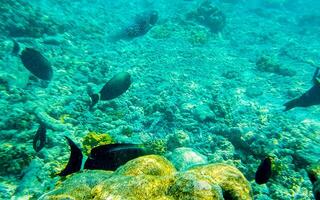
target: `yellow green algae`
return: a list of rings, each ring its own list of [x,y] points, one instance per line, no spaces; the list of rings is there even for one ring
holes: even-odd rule
[[[42,196],[39,200],[61,200],[65,199],[90,200],[100,200],[107,199],[120,200],[124,199],[133,200],[156,200],[160,199],[181,200],[207,200],[240,199],[244,199],[248,200],[252,199],[252,191],[249,183],[240,171],[232,166],[224,164],[214,164],[199,166],[183,172],[178,172],[170,162],[162,156],[154,155],[150,155],[137,158],[130,161],[113,172],[93,170],[94,171],[86,171],[72,175],[64,182],[59,185],[52,191]]]

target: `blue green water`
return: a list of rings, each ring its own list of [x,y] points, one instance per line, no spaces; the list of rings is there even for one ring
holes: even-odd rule
[[[54,188],[60,177],[54,175],[63,169],[68,161],[70,152],[64,136],[70,137],[83,151],[86,147],[84,141],[88,133],[105,134],[117,143],[151,144],[157,154],[165,155],[180,171],[191,167],[185,163],[178,163],[174,153],[177,148],[187,147],[199,154],[201,161],[192,164],[226,163],[237,167],[251,184],[254,199],[262,200],[269,199],[313,199],[312,185],[305,170],[311,165],[318,163],[320,152],[319,143],[320,124],[319,117],[320,105],[294,108],[284,112],[284,103],[302,95],[315,84],[312,80],[315,69],[320,66],[320,2],[313,0],[215,0],[210,1],[194,0],[120,0],[116,1],[100,0],[37,0],[28,1],[0,0],[0,157],[0,199],[36,199]],[[98,93],[113,76],[124,71],[130,73],[132,84],[124,93],[111,100],[101,100],[90,109],[90,95]],[[50,80],[42,80],[25,67],[20,57],[25,48],[36,49],[50,64],[54,73]],[[267,184],[257,185],[254,180],[256,170],[261,160],[269,155],[274,158],[274,172]],[[47,129],[44,147],[37,153],[33,147],[34,136],[40,123],[44,123]],[[19,44],[19,52],[13,52],[14,40]]]

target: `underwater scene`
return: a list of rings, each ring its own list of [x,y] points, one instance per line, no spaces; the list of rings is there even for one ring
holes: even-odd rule
[[[320,1],[315,0],[78,0],[0,0],[0,200],[309,200],[320,199]]]

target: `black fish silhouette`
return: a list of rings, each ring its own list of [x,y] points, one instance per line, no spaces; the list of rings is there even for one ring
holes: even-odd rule
[[[42,123],[40,123],[40,125],[35,135],[34,134],[33,143],[33,147],[36,152],[38,152],[44,147],[46,140],[46,126]]]
[[[22,62],[25,67],[35,76],[40,79],[45,80],[51,80],[53,75],[53,70],[49,61],[39,52],[34,49],[30,48],[25,48],[22,52],[20,56]]]
[[[258,184],[262,184],[267,183],[270,178],[272,175],[272,161],[271,157],[267,157],[263,160],[262,160],[255,174],[255,182]]]
[[[96,169],[111,170],[115,170],[120,166],[133,159],[147,154],[146,150],[140,145],[134,144],[110,144],[106,145],[103,145],[96,147],[92,149],[90,154],[84,165],[84,169]]]
[[[113,40],[126,39],[130,39],[141,36],[145,35],[156,23],[158,20],[158,12],[156,11],[147,11],[149,12],[145,12],[137,16],[132,24],[128,26],[115,35],[110,38]]]
[[[288,102],[284,104],[285,108],[284,112],[285,111],[287,111],[293,108],[298,107],[307,107],[320,104],[320,83],[318,79],[317,81],[317,77],[319,72],[319,68],[317,68],[315,72],[313,77],[313,81],[314,85],[306,92],[299,97]]]
[[[59,173],[57,174],[60,176],[66,176],[75,172],[79,171],[81,168],[83,156],[81,151],[77,146],[69,137],[65,136],[65,137],[67,140],[70,147],[70,150],[71,152],[69,160],[65,168]]]
[[[92,107],[100,100],[110,100],[115,98],[119,96],[125,92],[126,91],[127,91],[131,84],[131,77],[129,73],[127,72],[121,72],[117,74],[114,77],[105,84],[98,94],[96,94],[90,95],[91,99],[91,107]]]
[[[141,145],[133,144],[111,144],[107,145],[103,145],[93,148],[91,152],[84,165],[84,169],[89,169],[114,170],[116,169],[130,160],[147,154],[145,149]],[[82,165],[82,152],[70,138],[66,137],[68,141],[71,151],[70,157],[68,163],[66,167],[63,171],[58,174],[60,176],[66,176],[80,170]]]

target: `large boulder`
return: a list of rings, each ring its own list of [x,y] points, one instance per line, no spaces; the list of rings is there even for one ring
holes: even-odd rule
[[[180,148],[177,148],[171,153],[167,155],[168,158],[179,171],[187,170],[189,168],[193,166],[198,165],[207,164],[207,157],[201,154],[195,150],[191,148],[183,147]]]
[[[86,171],[72,175],[54,190],[42,196],[39,200],[63,200],[67,199],[84,200],[103,200],[107,199],[118,200],[175,200],[203,200],[244,199],[248,200],[252,199],[251,192],[251,188],[248,182],[239,170],[234,167],[223,164],[208,165],[200,166],[184,172],[177,172],[171,163],[163,157],[154,155],[148,155],[131,160],[116,170],[115,172],[94,170]]]

